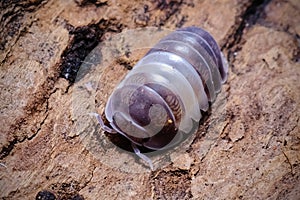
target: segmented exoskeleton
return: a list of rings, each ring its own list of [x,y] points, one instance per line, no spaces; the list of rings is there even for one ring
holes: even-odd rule
[[[209,33],[200,28],[194,27],[187,27],[176,30],[159,41],[132,69],[115,89],[109,98],[105,109],[105,113],[109,126],[104,125],[103,121],[98,114],[98,120],[104,130],[113,133],[117,133],[121,134],[131,141],[134,152],[140,157],[149,163],[152,169],[152,161],[138,150],[140,145],[152,150],[160,150],[171,146],[178,143],[181,137],[177,135],[191,132],[194,122],[198,122],[201,118],[201,111],[207,111],[209,106],[209,101],[214,102],[216,95],[221,89],[221,84],[227,80],[228,65],[216,42]]]

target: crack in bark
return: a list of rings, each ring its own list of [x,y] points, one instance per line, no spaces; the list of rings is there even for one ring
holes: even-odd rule
[[[93,179],[94,173],[97,167],[94,165],[93,166],[93,170],[92,168],[91,176],[84,184],[81,188],[77,191],[78,193],[86,187],[87,187],[87,186],[91,181]]]
[[[24,142],[27,138],[27,140],[32,140],[37,134],[38,136],[38,134],[42,128],[43,125],[48,117],[48,110],[46,110],[46,115],[43,120],[39,123],[38,127],[39,127],[35,133],[28,137],[25,137],[21,139],[14,138],[12,141],[10,141],[8,145],[3,147],[0,153],[0,160],[1,160],[10,154],[10,153],[14,148],[16,144]]]
[[[288,157],[285,152],[281,149],[281,150],[289,165],[290,166],[291,174],[294,175],[293,165],[291,163]]]
[[[41,123],[40,121],[39,127],[35,133],[31,136],[26,139],[28,140],[32,140],[37,134],[38,136],[38,134],[42,128],[42,127],[44,124],[49,115],[48,116],[48,112],[45,117],[42,121]]]
[[[18,119],[15,124],[12,125],[10,129],[10,133],[22,132],[18,135],[13,135],[14,138],[10,141],[9,141],[7,145],[3,146],[0,152],[0,160],[8,156],[13,149],[17,143],[21,143],[26,140],[30,140],[34,138],[42,128],[40,126],[38,129],[32,136],[28,137],[28,134],[22,134],[23,129],[24,131],[24,126],[30,122],[35,115],[43,112],[46,113],[46,117],[39,123],[39,126],[43,124],[48,116],[48,101],[52,94],[56,92],[58,88],[54,88],[56,83],[60,77],[65,65],[70,66],[66,64],[71,60],[67,59],[69,58],[73,59],[74,55],[82,54],[81,49],[77,47],[82,47],[82,40],[79,40],[79,43],[77,43],[72,40],[68,47],[62,55],[62,60],[53,67],[53,73],[49,74],[46,80],[32,97],[27,105],[24,110],[25,111],[25,115]],[[91,27],[98,26],[99,31],[103,34],[97,35],[100,39],[95,43],[93,42],[87,46],[83,46],[87,48],[85,50],[84,57],[81,56],[79,63],[83,61],[90,51],[92,51],[95,45],[99,43],[101,37],[104,33],[109,31],[112,32],[115,30],[117,32],[121,30],[121,25],[119,28],[117,23],[113,22],[109,20],[105,20],[101,19],[98,24],[92,24]],[[70,48],[74,50],[71,54],[71,57],[66,56],[66,52],[70,52]],[[76,28],[72,27],[66,27],[71,28],[69,31],[76,34]],[[72,86],[72,80],[68,80],[71,82],[67,88],[67,92],[71,84]],[[89,36],[86,36],[83,38],[89,40]],[[71,66],[78,65],[78,61],[74,63],[76,64]],[[77,71],[76,70],[75,76],[77,75]],[[81,28],[80,26],[77,30]],[[114,25],[116,28],[113,28]]]
[[[25,110],[26,115],[17,120],[17,122],[11,126],[10,131],[11,133],[20,132],[24,129],[23,125],[25,124],[25,126],[29,120],[30,122],[33,116],[34,118],[35,114],[44,112],[46,116],[39,123],[35,123],[35,126],[38,126],[37,130],[30,136],[26,135],[14,135],[14,139],[10,141],[9,141],[8,145],[2,147],[1,151],[0,152],[0,160],[1,160],[7,156],[8,156],[15,146],[16,144],[24,142],[27,138],[27,140],[31,140],[38,134],[41,129],[41,128],[48,116],[48,101],[52,94],[54,94],[57,90],[57,88],[53,89],[55,86],[54,82],[55,83],[58,78],[58,77],[54,78],[56,76],[52,77],[49,77],[38,92],[32,95],[32,101],[28,103],[24,110]],[[44,106],[45,102],[47,104]]]
[[[261,17],[263,17],[264,13],[264,8],[269,4],[271,0],[254,0],[239,17],[240,20],[241,18],[241,22],[237,25],[232,34],[229,34],[229,36],[223,46],[221,46],[221,50],[225,50],[224,49],[228,50],[228,56],[227,56],[229,63],[233,63],[235,60],[235,56],[236,52],[241,50],[243,46],[241,46],[243,34],[245,29],[250,27],[256,24]]]

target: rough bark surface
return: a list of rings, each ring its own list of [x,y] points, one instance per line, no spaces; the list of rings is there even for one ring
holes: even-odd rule
[[[300,2],[296,0],[239,1],[223,0],[159,0],[155,1],[91,0],[39,0],[23,1],[5,0],[0,2],[0,88],[1,92],[0,115],[1,130],[0,139],[0,199],[176,199],[300,199],[300,194],[300,64]],[[88,54],[100,43],[120,32],[131,29],[153,26],[172,29],[190,25],[202,27],[210,32],[221,46],[230,63],[229,77],[222,90],[184,152],[170,154],[170,164],[151,172],[133,173],[118,170],[101,162],[85,144],[81,132],[74,132],[74,127],[77,122],[84,119],[77,118],[72,113],[77,74],[79,67]],[[101,73],[113,74],[106,80],[112,82],[126,72],[139,57],[133,58],[130,55],[117,61],[115,66]],[[83,127],[84,132],[91,132],[95,135],[104,135],[94,119],[90,127]],[[130,163],[146,168],[139,160],[133,160],[129,154]],[[96,97],[105,99],[104,90],[96,90]],[[100,100],[97,104],[99,110],[103,110],[104,102]],[[119,156],[117,151],[112,150],[116,158]]]

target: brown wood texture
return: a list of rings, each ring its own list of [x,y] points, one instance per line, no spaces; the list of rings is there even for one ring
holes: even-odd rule
[[[296,0],[243,1],[239,0],[154,0],[150,1],[100,0],[32,0],[24,1],[2,0],[0,4],[0,112],[0,199],[180,199],[300,199],[300,80],[300,2]],[[105,136],[92,116],[75,115],[73,110],[90,107],[78,99],[78,83],[74,83],[75,78],[83,83],[86,78],[100,74],[107,87],[96,87],[92,84],[86,84],[85,95],[95,89],[94,102],[100,113],[103,109],[109,91],[114,85],[142,55],[143,51],[129,52],[127,56],[119,58],[98,74],[88,73],[80,80],[76,75],[76,71],[84,60],[96,46],[121,33],[139,28],[154,27],[171,30],[191,25],[198,26],[207,30],[214,36],[228,60],[230,65],[228,78],[212,107],[201,122],[200,127],[183,149],[170,154],[168,164],[151,171],[139,160],[124,152],[120,152],[105,143]],[[140,38],[132,41],[145,46],[154,44],[160,36],[149,34],[146,39]],[[118,166],[127,164],[117,161],[128,157],[128,168],[133,171],[118,170]],[[126,52],[126,48],[120,40],[119,46],[111,48]],[[100,144],[107,148],[107,152],[97,150]],[[66,79],[66,72],[69,68],[74,70]],[[135,166],[143,171],[134,172]],[[74,103],[74,98],[79,101]]]

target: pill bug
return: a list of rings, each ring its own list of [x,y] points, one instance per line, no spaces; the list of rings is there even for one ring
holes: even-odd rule
[[[221,91],[221,84],[225,82],[227,78],[228,68],[227,62],[214,39],[209,33],[202,29],[197,27],[185,27],[177,30],[164,37],[153,47],[148,52],[133,68],[118,85],[108,99],[105,109],[105,117],[108,124],[105,124],[101,116],[97,114],[96,116],[103,130],[110,133],[117,133],[122,135],[131,142],[133,151],[142,159],[148,162],[149,166],[153,169],[152,160],[140,152],[141,147],[156,151],[172,147],[182,140],[182,134],[186,134],[190,132],[195,122],[198,123],[201,118],[201,111],[207,111],[209,107],[209,103],[214,101],[217,93]]]

